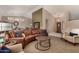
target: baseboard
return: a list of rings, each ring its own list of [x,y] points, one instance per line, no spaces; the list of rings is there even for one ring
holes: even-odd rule
[[[48,35],[57,37],[61,38],[61,33],[56,33],[52,32],[54,33],[49,33]]]

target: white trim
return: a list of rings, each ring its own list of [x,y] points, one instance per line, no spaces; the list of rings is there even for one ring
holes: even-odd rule
[[[54,33],[49,33],[48,35],[57,37],[61,38],[62,33],[61,35],[61,33],[57,33],[53,32]]]

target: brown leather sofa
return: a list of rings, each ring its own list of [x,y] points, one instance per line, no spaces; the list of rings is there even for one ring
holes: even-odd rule
[[[40,30],[38,29],[27,29],[29,30],[24,30],[25,37],[24,42],[24,47],[29,43],[37,39],[34,38],[39,35],[40,35]]]
[[[5,34],[9,37],[7,38],[9,42],[14,41],[15,39],[16,43],[22,43],[22,46],[23,48],[28,44],[33,41],[34,41],[36,36],[40,35],[40,30],[38,29],[26,29],[24,30],[23,31],[23,32],[25,36],[26,37],[15,37],[15,32],[14,31],[10,31],[8,35],[7,34]]]

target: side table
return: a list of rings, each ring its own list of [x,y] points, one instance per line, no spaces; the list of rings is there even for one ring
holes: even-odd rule
[[[47,36],[39,36],[37,37],[36,38],[37,42],[35,46],[35,48],[39,50],[44,51],[48,50],[50,47],[50,38]]]

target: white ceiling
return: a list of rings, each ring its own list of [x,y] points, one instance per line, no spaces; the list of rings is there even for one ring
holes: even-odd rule
[[[62,9],[60,8],[64,6],[60,6],[50,5],[0,5],[0,16],[25,16],[31,18],[32,18],[32,12],[40,8],[43,8],[50,12],[52,14],[54,13],[52,12],[57,12],[58,9],[58,11]]]
[[[32,15],[32,13],[35,9],[36,10],[40,8],[44,8],[45,9],[53,15],[55,12],[62,12],[66,11],[70,12],[70,17],[73,19],[79,19],[79,5],[0,5],[0,16],[23,16],[30,17],[31,19]]]
[[[25,16],[31,11],[38,6],[36,5],[0,5],[0,16]]]

